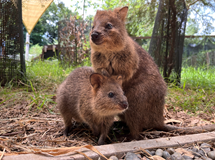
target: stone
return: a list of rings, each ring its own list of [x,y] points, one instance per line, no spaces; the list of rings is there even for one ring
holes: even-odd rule
[[[185,155],[181,156],[186,160],[193,160],[193,158]]]
[[[197,152],[192,151],[192,153],[195,157],[199,157],[203,156],[199,153],[198,149]]]
[[[215,160],[215,151],[211,151],[207,153],[209,158],[213,159],[214,160]]]
[[[182,157],[186,160],[190,160],[194,158],[184,155]]]
[[[155,155],[155,151],[150,151],[152,156]]]
[[[161,157],[162,157],[163,153],[163,150],[161,149],[157,149],[155,153],[155,155],[157,155]]]
[[[198,152],[201,156],[205,156],[205,152],[202,150],[198,150]]]
[[[205,160],[213,160],[211,158],[203,156],[202,159]]]
[[[127,152],[126,157],[125,155],[125,160],[140,160],[140,159],[137,155],[132,152]]]
[[[162,157],[166,159],[169,157],[170,157],[172,156],[168,153],[170,152],[164,151],[163,150]]]
[[[151,151],[147,150],[144,150],[151,155],[152,155]],[[154,153],[155,153],[155,152],[154,151]]]
[[[119,159],[115,156],[112,156],[108,159],[111,160],[117,160]]]
[[[207,153],[211,151],[211,149],[209,148],[213,147],[209,144],[207,143],[202,143],[200,147],[201,147],[202,151],[203,149],[205,153]]]
[[[194,152],[198,152],[198,149],[195,147],[193,147],[192,150]]]
[[[175,151],[173,148],[169,148],[168,147],[167,152],[171,155],[176,152]]]
[[[173,154],[172,155],[173,159],[176,160],[185,160],[180,153],[176,152]]]
[[[202,148],[202,151],[203,149],[205,153],[207,153],[211,151],[211,149],[209,148]]]
[[[206,143],[202,143],[200,146],[200,147],[205,148],[211,148],[212,146],[210,144]]]

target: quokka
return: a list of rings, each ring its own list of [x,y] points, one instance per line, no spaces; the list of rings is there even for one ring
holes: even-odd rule
[[[110,128],[114,121],[114,116],[125,111],[128,107],[127,99],[122,89],[122,76],[115,76],[107,77],[97,73],[93,72],[92,68],[88,67],[82,67],[74,70],[59,87],[57,91],[57,106],[59,109],[64,120],[65,128],[64,135],[68,136],[71,131],[73,125],[72,120],[73,119],[79,122],[88,124],[94,135],[99,136],[98,145],[104,144],[105,140]]]
[[[117,8],[112,11],[110,10],[98,10],[94,18],[92,29],[90,33],[91,56],[91,60],[94,71],[105,75],[107,71],[111,75],[121,75],[123,78],[123,82],[122,86],[129,104],[129,108],[119,116],[125,121],[129,128],[131,136],[136,139],[138,138],[140,132],[144,129],[154,128],[160,130],[169,131],[182,128],[165,125],[164,122],[163,112],[167,87],[165,82],[159,72],[159,69],[150,55],[130,37],[129,37],[125,27],[125,21],[128,10],[127,6],[121,8]],[[189,131],[193,129],[189,128]]]

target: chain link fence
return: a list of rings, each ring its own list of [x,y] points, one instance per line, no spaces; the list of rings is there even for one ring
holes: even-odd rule
[[[3,85],[7,82],[12,81],[18,81],[25,73],[25,64],[23,54],[23,34],[22,19],[21,4],[21,0],[1,0],[0,5],[0,84]]]
[[[205,66],[209,67],[211,66],[215,66],[215,36],[187,36],[185,37],[184,48],[182,66],[184,67],[188,66],[197,67]]]

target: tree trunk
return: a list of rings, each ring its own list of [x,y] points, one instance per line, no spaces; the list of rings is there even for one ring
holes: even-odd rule
[[[180,83],[181,71],[182,58],[184,38],[187,19],[187,9],[184,1],[178,0],[160,0],[159,5],[158,11],[156,17],[155,23],[149,49],[149,53],[151,54],[154,59],[156,63],[162,70],[165,81],[168,82],[174,81],[175,82]],[[176,77],[171,78],[171,74],[173,70],[176,74]]]

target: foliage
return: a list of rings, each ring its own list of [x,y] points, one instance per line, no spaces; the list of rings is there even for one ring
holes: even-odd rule
[[[105,0],[103,5],[102,6],[103,9],[112,9],[116,7],[121,7],[125,5],[128,5],[130,9],[129,10],[127,18],[127,29],[129,34],[135,36],[151,36],[158,7],[158,5],[159,1],[154,0],[150,1],[146,0],[145,1],[137,0]],[[188,17],[187,29],[186,33],[189,34],[199,33],[200,32],[200,28],[198,27],[201,27],[201,32],[205,33],[203,34],[208,34],[215,30],[213,24],[214,18],[212,15],[207,13],[211,13],[215,11],[215,5],[214,0],[186,0],[186,2],[189,14]],[[202,26],[200,25],[198,24],[202,24]]]
[[[45,37],[49,43],[53,44],[54,43],[54,39],[58,39],[58,21],[59,21],[65,18],[65,17],[69,17],[70,15],[74,15],[79,13],[74,13],[68,8],[67,8],[63,2],[59,2],[57,5],[55,2],[52,2],[52,4],[50,6],[41,17],[41,21],[44,26],[45,30],[46,30]]]
[[[36,45],[34,44],[44,45],[49,44],[53,44],[55,39],[57,40],[58,38],[58,21],[59,21],[65,18],[63,17],[68,17],[71,15],[78,15],[78,13],[76,12],[72,12],[68,7],[67,8],[63,2],[58,2],[53,1],[52,3],[44,13],[41,17],[36,25],[33,30],[31,34],[30,40],[31,44]],[[26,32],[26,31],[24,28],[24,36]]]
[[[42,22],[42,21],[40,18],[33,30],[30,36],[30,43],[34,45],[35,44],[39,44],[41,46],[46,44],[47,43],[43,36],[45,34],[46,30],[43,25]],[[24,38],[24,43],[26,40],[26,34],[27,32],[25,27],[24,26],[23,34]]]
[[[87,45],[87,40],[85,36],[85,32],[88,24],[89,23],[82,20],[78,20],[76,17],[72,17],[71,15],[70,19],[66,19],[62,21],[59,22],[59,27],[60,25],[59,32],[59,50],[62,63],[62,64],[70,65],[68,66],[72,65],[74,66],[82,63],[85,59],[89,57],[90,51],[89,47]]]
[[[188,17],[187,21],[187,25],[185,34],[188,35],[193,35],[197,33],[198,33],[199,29],[200,30],[199,26],[198,21],[195,20],[189,17]]]
[[[117,7],[121,7],[127,5],[129,6],[129,9],[127,17],[127,23],[126,25],[128,33],[133,36],[151,36],[154,24],[154,21],[156,14],[158,6],[158,1],[154,0],[150,1],[146,1],[144,2],[140,0],[115,0],[106,0],[102,6],[103,9],[113,9]]]
[[[188,19],[187,32],[185,33],[190,34],[196,33],[200,34],[202,32],[205,36],[205,34],[209,34],[213,32],[215,28],[215,27],[213,24],[213,23],[215,19],[213,15],[210,13],[214,13],[215,11],[215,0],[186,0],[188,11]]]
[[[29,54],[36,56],[39,56],[42,52],[43,46],[41,46],[38,44],[31,46],[29,52]]]

